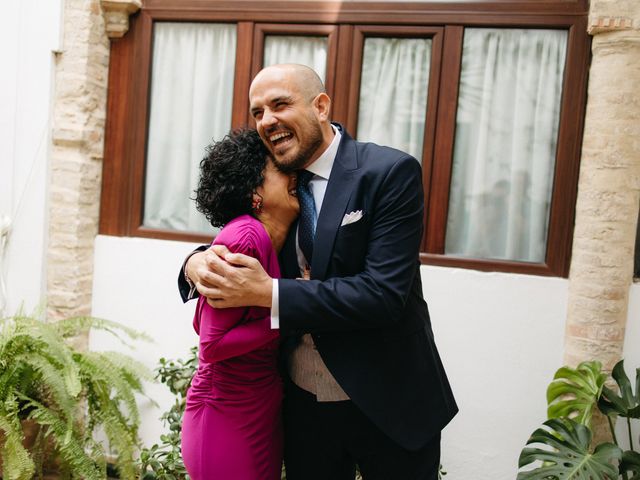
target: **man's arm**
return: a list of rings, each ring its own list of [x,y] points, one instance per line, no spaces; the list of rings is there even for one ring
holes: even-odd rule
[[[419,267],[418,255],[423,229],[423,196],[420,165],[411,157],[405,157],[392,167],[381,185],[370,215],[372,224],[368,250],[363,271],[348,277],[304,281],[285,279],[278,280],[280,303],[279,307],[280,325],[283,330],[331,331],[381,327],[398,321],[407,299]],[[200,267],[202,281],[196,283],[200,294],[207,296],[211,305],[220,308],[255,305],[270,306],[272,281],[253,259],[235,254],[226,254],[224,260],[211,253],[207,266],[214,271],[206,272]],[[246,267],[237,269],[231,265]],[[216,287],[204,287],[205,283]]]
[[[363,271],[348,277],[334,277],[323,281],[313,280],[303,282],[286,279],[279,280],[280,307],[279,312],[281,330],[299,330],[315,332],[356,330],[389,326],[402,320],[402,313],[419,269],[419,253],[422,237],[424,204],[420,164],[411,157],[404,157],[392,167],[379,187],[370,211],[371,227]]]

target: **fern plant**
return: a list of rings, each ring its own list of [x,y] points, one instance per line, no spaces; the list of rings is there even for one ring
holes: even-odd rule
[[[139,418],[135,395],[142,392],[142,380],[152,378],[146,367],[127,356],[118,353],[81,351],[73,347],[69,339],[92,329],[108,331],[122,340],[143,338],[141,334],[115,322],[87,317],[78,317],[47,323],[32,316],[18,315],[0,320],[0,432],[4,437],[0,442],[0,454],[3,464],[2,477],[6,480],[24,480],[42,476],[42,450],[48,442],[58,457],[61,469],[71,478],[102,479],[106,477],[106,463],[104,446],[93,438],[97,430],[103,432],[112,448],[117,454],[116,464],[121,478],[136,478],[134,456],[138,441]],[[32,420],[39,428],[34,451],[28,451],[23,445],[23,426],[25,420]]]

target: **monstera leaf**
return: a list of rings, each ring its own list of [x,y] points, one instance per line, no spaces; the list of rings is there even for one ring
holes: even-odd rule
[[[627,479],[630,480],[640,480],[640,453],[633,451],[625,451],[622,455],[622,460],[620,464],[620,473],[630,473],[633,475]]]
[[[640,418],[640,369],[636,369],[635,395],[631,383],[625,372],[623,359],[615,365],[612,371],[612,376],[619,388],[620,395],[605,386],[602,391],[602,395],[598,403],[600,410],[607,415],[617,415],[629,418]]]
[[[618,468],[610,462],[615,459],[620,459],[622,455],[621,449],[614,444],[606,443],[598,445],[592,454],[589,450],[592,435],[590,429],[571,419],[550,419],[543,424],[546,428],[538,428],[527,441],[527,445],[536,444],[543,444],[553,448],[553,450],[529,447],[522,450],[519,460],[519,469],[538,461],[543,462],[541,466],[533,470],[519,472],[516,480],[614,480],[618,478]]]
[[[607,376],[601,371],[602,365],[597,361],[581,362],[577,368],[563,367],[557,371],[547,390],[548,418],[571,418],[583,425],[590,426],[591,418]]]

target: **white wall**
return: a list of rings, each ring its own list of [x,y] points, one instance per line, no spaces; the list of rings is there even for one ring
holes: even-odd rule
[[[0,44],[5,47],[3,55],[3,73],[0,77],[0,215],[8,215],[12,221],[12,229],[4,264],[0,266],[7,282],[7,313],[13,313],[23,303],[29,311],[43,299],[44,287],[44,253],[47,231],[46,223],[47,167],[50,125],[49,121],[53,88],[54,51],[60,47],[61,0],[21,0],[16,2],[3,2],[3,26],[0,30]]]
[[[563,279],[494,273],[485,273],[468,270],[431,267],[423,267],[424,294],[430,306],[434,333],[460,408],[460,413],[443,432],[442,463],[452,479],[514,480],[518,456],[528,437],[546,418],[546,388],[562,361],[567,292],[567,281]]]
[[[191,346],[197,345],[197,337],[191,325],[194,308],[193,302],[184,306],[177,291],[177,272],[186,254],[195,248],[193,244],[170,241],[105,236],[99,235],[96,240],[95,252],[92,315],[98,317],[116,321],[149,334],[155,339],[154,343],[136,342],[136,351],[123,349],[115,339],[103,333],[91,335],[91,348],[103,350],[121,350],[139,360],[152,369],[156,367],[160,358],[186,358]],[[146,446],[160,441],[158,436],[165,431],[158,417],[170,407],[173,397],[163,384],[148,384],[146,390],[147,395],[161,405],[155,408],[148,399],[140,399],[142,427],[140,432]]]
[[[514,480],[519,453],[531,432],[545,419],[546,405],[545,397],[546,387],[556,369],[561,365],[568,281],[562,279],[493,273],[434,267],[422,267],[424,290],[430,307],[436,339],[461,409],[460,413],[445,431],[443,438],[443,462],[452,480],[469,479]],[[131,354],[153,368],[161,356],[173,358],[185,356],[190,346],[198,342],[191,325],[194,304],[181,304],[176,288],[177,268],[194,244],[167,241],[99,236],[96,242],[94,282],[93,315],[122,322],[151,334],[157,341],[152,345],[141,345]],[[149,394],[163,406],[156,410],[143,400],[143,440],[148,445],[158,441],[162,428],[157,418],[167,408],[171,397],[162,385],[149,387]],[[114,349],[114,342],[101,335],[92,337],[92,347]]]

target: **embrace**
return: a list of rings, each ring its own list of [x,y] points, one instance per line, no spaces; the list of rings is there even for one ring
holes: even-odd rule
[[[423,298],[419,259],[424,210],[421,168],[415,158],[398,150],[353,140],[341,125],[330,122],[331,101],[315,71],[300,65],[275,65],[261,70],[250,86],[250,111],[258,131],[237,131],[212,146],[202,162],[196,204],[214,226],[224,226],[211,248],[203,247],[188,257],[179,275],[179,288],[184,301],[199,295],[193,326],[200,335],[199,368],[189,392],[182,433],[183,458],[192,480],[279,480],[283,456],[288,480],[354,480],[356,464],[365,480],[437,480],[440,455],[440,432],[458,410],[434,342],[427,305]]]

